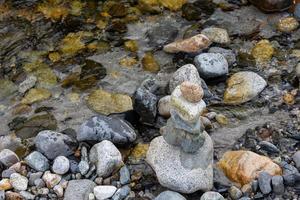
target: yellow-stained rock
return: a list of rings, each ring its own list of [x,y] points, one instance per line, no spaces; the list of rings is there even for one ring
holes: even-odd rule
[[[147,52],[142,59],[142,64],[143,68],[145,71],[154,72],[158,72],[160,69],[160,67],[158,63],[155,59],[155,58],[151,52]]]
[[[48,56],[49,58],[52,62],[56,62],[60,60],[61,58],[60,54],[57,52],[51,52],[51,54],[50,52]]]
[[[255,73],[250,71],[242,71],[244,72],[239,72],[234,74],[228,79],[227,83],[227,87],[224,94],[224,103],[229,104],[240,104],[248,101],[252,99],[258,95],[266,86],[267,84],[265,80],[262,77]]]
[[[129,40],[125,42],[124,45],[125,49],[132,52],[137,52],[138,48],[138,44],[137,41],[133,40]]]
[[[244,151],[230,151],[226,152],[218,163],[218,167],[222,169],[225,175],[231,180],[242,185],[249,184],[252,180],[256,179],[260,172],[264,171],[268,172],[271,176],[277,175],[281,175],[282,171],[280,167],[276,164],[268,157],[262,156],[250,151]]]
[[[160,11],[159,2],[158,0],[139,0],[139,3],[138,1],[140,9],[148,12],[158,12]]]
[[[166,52],[171,53],[185,52],[186,53],[196,53],[208,47],[211,43],[211,42],[208,37],[202,34],[199,34],[194,36],[183,40],[179,40],[171,43],[164,46],[163,50]]]
[[[188,1],[186,0],[158,0],[161,6],[162,5],[164,7],[170,9],[168,10],[176,11],[182,8],[182,6]]]
[[[127,111],[133,109],[131,96],[130,98],[129,96],[122,94],[116,94],[107,92],[103,90],[99,89],[92,92],[89,96],[87,100],[87,103],[90,108],[95,111],[99,113],[107,115],[113,113],[118,113]]]
[[[138,143],[133,149],[131,152],[130,156],[128,157],[132,160],[136,160],[137,161],[145,158],[149,147],[149,144]]]
[[[51,68],[47,67],[42,67],[44,68],[39,68],[32,73],[37,77],[38,84],[40,87],[49,88],[50,88],[56,85],[57,83],[57,77]]]
[[[282,32],[289,33],[297,29],[299,25],[299,22],[293,17],[287,17],[280,19],[277,25],[277,29]]]
[[[32,104],[38,102],[43,101],[51,97],[51,92],[46,89],[42,88],[34,88],[30,90],[29,90],[27,94],[25,96],[21,101],[22,104]]]
[[[119,63],[121,66],[126,67],[132,67],[138,63],[138,62],[135,58],[129,57],[124,57],[126,58],[122,58]]]
[[[74,55],[85,48],[85,45],[81,40],[85,33],[81,31],[80,32],[74,33],[70,33],[62,40],[61,44],[60,49],[62,52],[62,53],[68,55],[66,56]]]
[[[219,115],[216,115],[216,120],[219,124],[223,125],[227,125],[228,123],[228,119],[225,115],[221,114],[217,114]]]
[[[73,92],[68,94],[67,95],[67,96],[70,102],[75,103],[81,102],[80,101],[80,95],[77,93]]]
[[[3,191],[7,190],[12,189],[12,186],[9,179],[2,179],[0,182],[0,190],[5,190]]]
[[[260,40],[253,48],[251,54],[253,57],[257,62],[267,62],[271,59],[275,52],[275,51],[271,43],[267,40]]]

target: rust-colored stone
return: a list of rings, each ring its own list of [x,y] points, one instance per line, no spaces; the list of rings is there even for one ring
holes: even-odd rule
[[[166,52],[171,53],[185,52],[188,53],[196,53],[208,47],[211,43],[210,39],[201,33],[190,38],[185,39],[176,41],[164,46],[163,50]]]
[[[280,167],[276,164],[268,157],[262,156],[250,151],[245,151],[241,150],[239,151],[232,151],[226,152],[218,163],[219,168],[221,168],[226,176],[233,181],[242,185],[249,184],[252,180],[256,179],[260,172],[264,171],[268,172],[271,176],[277,175],[281,175],[282,171]]]
[[[180,89],[183,96],[186,100],[192,103],[194,103],[198,102],[203,98],[204,92],[202,88],[197,84],[191,82],[185,81],[187,82],[183,82],[180,86]]]

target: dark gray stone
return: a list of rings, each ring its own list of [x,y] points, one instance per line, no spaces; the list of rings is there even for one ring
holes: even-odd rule
[[[109,117],[102,115],[98,115],[91,118],[82,124],[77,134],[77,140],[80,141],[95,141],[100,142],[104,140],[108,140],[114,143],[120,144],[124,144],[132,142],[136,139],[136,134],[133,128],[124,120],[114,117]]]
[[[272,177],[269,173],[265,172],[261,172],[258,177],[258,182],[260,190],[263,194],[269,194],[272,190],[271,185],[271,181]]]
[[[228,71],[228,63],[224,56],[222,54],[218,53],[203,53],[195,57],[194,62],[197,69],[201,77],[205,79],[208,79],[222,76],[227,75]]]
[[[68,156],[73,154],[73,150],[77,147],[77,142],[72,138],[64,134],[48,130],[44,130],[46,131],[41,131],[36,137],[34,141],[36,146],[37,150],[38,151],[42,153],[49,159],[53,159],[61,155],[64,156]]]
[[[270,153],[279,153],[280,151],[275,145],[267,141],[262,141],[260,142],[259,143],[260,149],[264,150]]]
[[[29,176],[29,184],[30,186],[34,186],[35,184],[35,182],[36,180],[41,178],[43,174],[43,172],[38,172],[34,173],[30,173]]]
[[[0,153],[0,164],[1,162],[4,166],[9,167],[18,162],[19,162],[19,158],[18,157],[14,152],[9,149],[3,149]]]
[[[155,79],[151,78],[152,79],[146,79],[137,90],[134,96],[134,110],[140,115],[140,119],[142,123],[149,124],[154,124],[155,122],[156,117],[157,113],[157,104],[159,99],[158,98],[155,94],[156,90],[158,90],[158,87],[155,82]]]
[[[72,173],[76,173],[79,172],[78,162],[74,160],[70,160],[70,170]]]
[[[113,194],[112,200],[122,200],[126,198],[129,194],[131,190],[129,186],[125,185],[127,186],[123,186],[123,187],[118,189],[114,195]]]
[[[295,19],[296,17],[299,21],[300,19],[300,3],[297,3],[295,7],[294,13]]]
[[[164,45],[174,40],[176,37],[178,33],[178,28],[170,24],[159,24],[159,25],[154,27],[147,32],[147,35],[149,39],[149,43],[148,41],[149,46],[154,47],[159,47]]]
[[[5,200],[5,191],[4,190],[0,190],[0,200]]]
[[[186,198],[180,194],[176,192],[170,191],[165,191],[161,193],[153,200],[186,200]]]
[[[273,176],[272,179],[272,184],[273,192],[276,194],[283,194],[284,192],[284,188],[283,177],[281,176]]]
[[[123,185],[130,183],[130,173],[126,165],[124,166],[120,169],[120,183]]]
[[[300,151],[297,151],[292,157],[293,160],[298,170],[299,168],[300,170]]]
[[[25,158],[25,162],[32,168],[37,171],[39,171],[43,172],[49,169],[49,162],[47,158],[44,155],[37,151],[35,151],[31,153]]]
[[[283,175],[295,174],[298,173],[297,167],[296,169],[294,166],[293,166],[284,161],[280,163],[281,167],[283,171]]]
[[[95,183],[90,180],[86,179],[82,179],[80,180],[73,180],[69,181],[69,182],[64,195],[64,200],[88,200],[89,198],[89,194],[93,192],[93,188],[97,185]]]

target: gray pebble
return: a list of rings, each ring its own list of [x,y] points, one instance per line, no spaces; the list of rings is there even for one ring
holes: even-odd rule
[[[80,161],[80,163],[78,165],[79,172],[83,175],[84,175],[88,172],[89,168],[89,165],[87,161]]]
[[[37,172],[35,173],[30,173],[28,177],[29,177],[29,184],[30,186],[34,186],[35,184],[35,182],[36,180],[41,178],[43,174],[43,172]]]
[[[272,184],[273,192],[276,194],[283,194],[284,192],[284,188],[283,177],[281,176],[273,176],[272,179]]]
[[[48,160],[44,155],[37,151],[33,151],[35,152],[30,153],[25,159],[26,162],[29,166],[37,171],[45,171],[49,169],[49,164]]]
[[[200,200],[225,200],[223,196],[219,193],[218,192],[208,191],[210,192],[206,192],[201,196]]]
[[[62,175],[68,172],[70,167],[69,159],[64,156],[57,156],[59,157],[55,158],[54,163],[53,161],[52,169],[54,173]]]
[[[185,200],[187,199],[180,194],[176,192],[170,191],[165,191],[161,193],[153,200]]]
[[[0,153],[0,164],[1,162],[4,166],[9,167],[18,162],[19,162],[19,159],[17,155],[12,151],[8,149],[3,149]]]
[[[2,171],[2,178],[10,178],[10,175],[14,173],[16,173],[16,171],[14,169],[10,168],[7,169]]]
[[[126,198],[129,194],[131,190],[129,186],[123,186],[123,187],[118,189],[114,195],[113,194],[112,200],[122,200]]]
[[[265,172],[261,172],[258,177],[258,182],[260,190],[263,194],[269,194],[272,190],[271,185],[271,181],[272,177],[269,173]]]
[[[227,74],[228,72],[228,63],[224,56],[222,54],[218,53],[201,53],[201,54],[195,57],[194,62],[196,67],[199,72],[200,76],[201,77],[205,79],[213,78],[223,76]]]
[[[297,151],[292,157],[293,160],[298,170],[299,168],[300,170],[300,151]]]
[[[120,169],[120,183],[123,185],[128,184],[130,181],[130,173],[126,165],[124,166]]]

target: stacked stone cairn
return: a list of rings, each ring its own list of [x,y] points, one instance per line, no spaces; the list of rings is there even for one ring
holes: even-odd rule
[[[170,110],[171,116],[168,120],[166,125],[160,129],[162,136],[156,138],[151,142],[147,156],[147,160],[156,173],[160,184],[173,190],[184,193],[192,193],[199,190],[206,191],[212,189],[213,177],[213,146],[212,141],[208,134],[204,130],[204,126],[201,121],[201,115],[206,108],[206,104],[202,99],[204,94],[202,87],[198,84],[186,81],[176,87],[171,95],[170,106]]]

